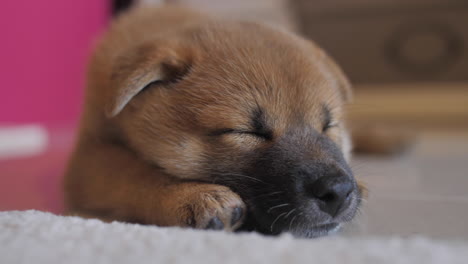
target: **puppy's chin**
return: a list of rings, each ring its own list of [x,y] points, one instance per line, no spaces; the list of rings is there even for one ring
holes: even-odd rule
[[[298,228],[288,231],[290,233],[294,236],[300,238],[314,238],[335,234],[340,230],[343,225],[343,223],[331,223],[327,224],[309,227],[306,229],[302,229]]]
[[[342,227],[346,223],[333,223],[321,224],[303,223],[294,227],[290,226],[284,226],[282,231],[274,230],[273,233],[271,229],[261,225],[252,219],[250,219],[241,227],[240,231],[256,231],[266,235],[277,235],[283,233],[288,233],[298,238],[316,238],[324,236],[332,235],[338,233]]]

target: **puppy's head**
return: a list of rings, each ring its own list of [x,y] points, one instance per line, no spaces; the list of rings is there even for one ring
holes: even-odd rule
[[[320,50],[309,42],[289,34],[275,31],[256,24],[213,24],[185,28],[164,39],[151,39],[137,43],[115,59],[105,105],[108,116],[120,131],[124,142],[141,157],[158,166],[166,173],[180,178],[211,182],[226,185],[241,195],[249,208],[249,219],[247,225],[262,232],[276,234],[286,230],[298,236],[313,237],[329,233],[353,217],[358,206],[360,192],[347,161],[349,142],[343,122],[343,106],[350,96],[349,84],[335,64]]]

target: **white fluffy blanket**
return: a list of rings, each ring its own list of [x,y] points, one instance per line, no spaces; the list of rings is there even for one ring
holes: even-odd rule
[[[217,263],[282,263],[286,264],[295,263],[373,264],[380,263],[417,263],[464,264],[468,263],[468,243],[461,241],[436,241],[420,237],[406,238],[373,238],[331,237],[312,240],[296,239],[288,235],[277,237],[267,237],[253,233],[245,234],[231,234],[222,232],[187,230],[176,228],[164,228],[118,223],[106,223],[96,220],[86,220],[74,217],[64,217],[36,211],[13,211],[9,212],[0,212],[0,263],[5,264],[28,263],[66,264],[109,263],[115,264],[122,263],[179,263],[202,264]]]

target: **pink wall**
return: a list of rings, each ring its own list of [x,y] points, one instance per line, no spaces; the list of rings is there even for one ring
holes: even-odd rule
[[[49,0],[45,1],[31,0],[2,0],[0,6],[0,123],[11,122],[41,122],[47,124],[75,122],[79,114],[84,84],[85,67],[88,55],[97,33],[101,31],[108,18],[108,0]]]
[[[47,125],[49,134],[47,149],[39,155],[0,159],[0,210],[13,210],[34,209],[50,211],[57,213],[61,212],[62,177],[72,145],[74,132],[73,126],[79,115],[84,86],[86,62],[91,50],[93,41],[108,21],[110,0],[0,0],[0,130],[3,123],[24,123],[35,122]]]

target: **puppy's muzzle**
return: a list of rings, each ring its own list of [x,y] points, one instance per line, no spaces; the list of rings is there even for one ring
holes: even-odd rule
[[[344,223],[352,220],[359,206],[360,192],[351,170],[338,146],[329,139],[321,135],[314,137],[301,137],[297,140],[292,140],[292,136],[286,138],[269,148],[263,150],[248,158],[252,163],[240,173],[250,177],[237,184],[232,184],[232,179],[226,182],[235,192],[239,193],[246,203],[249,209],[249,216],[245,226],[249,227],[267,234],[278,234],[284,232],[289,232],[302,237],[315,237],[325,235],[335,230]],[[255,181],[249,179],[255,177]]]
[[[276,175],[276,177],[262,178],[265,182],[270,180],[267,185],[258,185],[253,189],[261,189],[265,190],[263,194],[254,196],[250,201],[251,211],[255,229],[268,234],[278,234],[284,231],[288,231],[298,236],[305,237],[315,237],[325,235],[338,229],[341,224],[352,219],[359,205],[359,191],[351,171],[347,166],[342,170],[340,164],[313,163],[296,165],[296,169],[290,169],[288,173]]]

